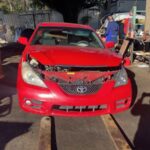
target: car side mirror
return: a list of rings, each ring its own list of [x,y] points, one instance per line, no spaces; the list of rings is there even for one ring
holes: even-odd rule
[[[18,39],[18,43],[22,44],[23,45],[27,45],[28,41],[29,40],[25,37],[19,37]]]
[[[123,60],[124,63],[123,63],[125,67],[130,66],[131,65],[131,61],[129,57],[125,57]]]
[[[105,47],[109,49],[110,49],[115,47],[115,43],[110,41],[110,42],[105,43]]]
[[[24,30],[21,32],[19,39],[18,37],[18,41],[20,44],[27,45],[28,41],[32,35],[34,31],[33,29],[28,28]]]

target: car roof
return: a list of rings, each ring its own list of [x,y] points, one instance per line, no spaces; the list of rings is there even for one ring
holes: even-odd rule
[[[57,22],[41,22],[43,23],[39,23],[38,26],[39,27],[65,27],[78,28],[86,29],[91,30],[95,30],[93,28],[88,25],[86,25],[71,23]]]

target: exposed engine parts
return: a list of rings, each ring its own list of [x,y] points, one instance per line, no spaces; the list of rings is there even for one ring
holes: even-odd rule
[[[43,65],[35,59],[28,56],[28,61],[30,65],[43,79],[50,80],[58,84],[61,88],[65,89],[64,87],[70,86],[74,87],[75,86],[91,86],[91,87],[95,86],[98,88],[96,88],[97,90],[100,86],[98,85],[101,85],[106,82],[112,79],[118,71],[120,68],[120,66],[116,67],[107,67],[103,66],[99,67],[86,66],[88,67],[76,66],[64,66],[59,65],[55,66]]]

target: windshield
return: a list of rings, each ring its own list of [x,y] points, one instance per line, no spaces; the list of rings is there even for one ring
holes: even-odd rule
[[[54,27],[40,27],[37,31],[33,39],[32,40],[31,45],[44,45],[53,46],[57,45],[64,46],[75,46],[86,47],[103,48],[103,45],[97,36],[93,31],[85,29],[73,28]]]

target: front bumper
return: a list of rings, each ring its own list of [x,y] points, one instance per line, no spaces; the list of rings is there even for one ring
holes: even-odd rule
[[[120,112],[125,110],[129,108],[131,103],[132,97],[131,83],[129,79],[126,85],[118,87],[114,87],[115,82],[112,80],[105,83],[104,84],[97,93],[93,94],[83,95],[70,95],[64,92],[57,84],[52,82],[48,83],[47,84],[49,88],[42,88],[35,86],[30,85],[25,83],[22,79],[18,80],[18,93],[19,103],[21,107],[24,111],[38,114],[48,116],[93,116],[105,114],[111,114]]]

